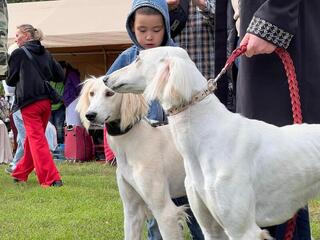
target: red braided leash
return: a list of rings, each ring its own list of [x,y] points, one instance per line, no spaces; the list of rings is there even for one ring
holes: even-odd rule
[[[293,124],[302,124],[302,117],[300,99],[298,84],[296,77],[295,68],[292,60],[289,54],[286,50],[278,47],[275,51],[278,55],[282,61],[288,80],[289,89],[292,107],[293,119]],[[235,49],[227,60],[225,65],[221,72],[217,76],[214,80],[215,83],[227,70],[233,63],[235,59],[245,53],[247,49],[247,45],[243,45],[236,49]],[[293,218],[288,221],[284,238],[284,240],[292,240],[294,234],[296,223],[297,213]]]
[[[296,77],[295,70],[292,59],[291,58],[289,54],[286,50],[277,47],[276,52],[278,54],[282,61],[285,69],[288,80],[290,94],[292,107],[293,118],[293,122],[296,124],[301,124],[302,122],[302,116],[300,100],[298,85]],[[293,218],[289,220],[287,224],[285,233],[284,240],[293,240],[294,230],[295,232],[297,213]]]
[[[293,119],[293,123],[296,124],[301,124],[302,122],[302,117],[300,99],[298,84],[296,77],[295,68],[293,64],[293,62],[289,54],[286,50],[281,48],[278,48],[274,51],[278,54],[282,61],[285,69],[288,80],[290,94],[292,107]]]
[[[292,107],[293,119],[293,123],[296,124],[301,124],[302,122],[302,117],[300,99],[298,84],[296,77],[295,68],[293,64],[293,62],[289,54],[285,49],[281,48],[277,48],[275,51],[278,55],[282,61],[288,80],[289,89]],[[224,67],[214,80],[215,83],[231,66],[237,57],[238,57],[245,53],[247,49],[247,45],[243,45],[233,51],[229,58],[228,58]]]

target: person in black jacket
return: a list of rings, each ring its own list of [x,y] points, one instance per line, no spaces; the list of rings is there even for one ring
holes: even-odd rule
[[[242,57],[240,61],[239,74],[237,81],[237,112],[247,117],[264,121],[279,126],[288,125],[293,123],[292,113],[287,78],[281,61],[274,51],[277,47],[287,49],[293,59],[299,87],[303,122],[310,123],[320,123],[320,83],[319,79],[320,73],[319,63],[320,55],[320,46],[318,42],[320,35],[319,23],[320,19],[320,0],[240,0],[240,32],[241,44],[247,44],[246,57]],[[311,240],[308,213],[308,208],[303,208],[298,213],[297,224],[293,240]],[[281,225],[275,228],[271,228],[269,233],[278,240],[284,239],[285,225]]]
[[[16,87],[15,92],[15,101],[13,111],[20,109],[26,131],[25,148],[24,155],[13,172],[12,176],[15,182],[26,182],[29,174],[35,169],[38,180],[42,187],[57,186],[62,186],[62,181],[51,154],[49,148],[45,135],[45,131],[51,112],[51,102],[47,91],[44,84],[44,80],[32,61],[21,47],[23,46],[30,52],[33,57],[33,61],[37,64],[48,81],[64,81],[64,73],[60,65],[55,61],[50,53],[40,44],[43,37],[41,30],[35,28],[29,24],[25,24],[17,27],[15,42],[18,44],[19,48],[13,51],[9,59],[9,76],[6,81],[7,85]]]

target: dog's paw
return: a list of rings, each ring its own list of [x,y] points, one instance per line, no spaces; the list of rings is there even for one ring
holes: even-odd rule
[[[262,230],[261,233],[261,238],[259,239],[264,240],[273,240],[275,239],[271,236],[270,235],[268,231],[266,230]]]

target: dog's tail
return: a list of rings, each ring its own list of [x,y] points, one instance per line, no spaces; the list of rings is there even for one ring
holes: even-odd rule
[[[259,239],[264,240],[274,240],[274,238],[270,236],[269,232],[266,230],[262,230],[261,233],[261,238]]]
[[[187,213],[186,211],[191,207],[187,204],[184,205],[180,206],[179,205],[177,212],[178,220],[179,224],[183,225],[186,221],[190,222],[190,217]]]

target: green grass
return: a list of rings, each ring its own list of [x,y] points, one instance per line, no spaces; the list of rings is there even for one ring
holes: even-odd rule
[[[313,200],[309,202],[309,209],[311,217],[311,223],[312,233],[314,240],[319,240],[320,238],[320,201],[318,198],[317,200]]]
[[[54,239],[123,239],[123,220],[122,207],[117,188],[115,176],[115,168],[104,164],[94,163],[87,163],[85,164],[59,164],[58,167],[60,171],[64,182],[64,186],[60,188],[52,188],[42,189],[38,184],[35,175],[31,174],[27,184],[14,184],[10,176],[4,173],[4,166],[1,166],[0,173],[0,240],[27,239],[33,240]]]
[[[123,219],[122,204],[118,192],[116,181],[115,172],[116,168],[111,166],[95,162],[90,163],[78,164],[59,163],[58,167],[64,182],[64,186],[60,188],[50,188],[44,189],[40,187],[34,174],[32,173],[27,184],[14,184],[11,178],[8,174],[4,173],[5,165],[0,165],[0,240],[30,240],[59,239],[63,240],[80,239],[90,240],[95,239],[118,240],[123,239]],[[320,201],[315,200],[309,203],[310,210],[312,217],[312,226],[313,236],[315,240],[320,239]],[[185,230],[185,239],[189,239]]]

